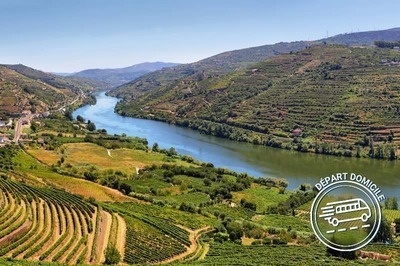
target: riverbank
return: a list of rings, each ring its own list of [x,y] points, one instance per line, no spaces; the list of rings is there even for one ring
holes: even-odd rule
[[[368,138],[359,141],[353,145],[337,142],[331,140],[327,141],[320,139],[316,140],[300,133],[302,132],[294,130],[292,133],[283,133],[279,136],[269,134],[268,130],[262,130],[256,127],[251,129],[243,128],[233,125],[198,119],[186,120],[188,119],[178,119],[160,112],[151,112],[148,110],[135,110],[133,114],[122,111],[121,107],[124,103],[120,102],[116,104],[115,112],[120,115],[128,117],[158,121],[195,130],[202,134],[210,135],[238,142],[250,143],[256,145],[265,146],[299,152],[319,154],[342,157],[350,157],[376,159],[399,160],[398,150],[394,144],[388,143],[373,144],[373,140]]]
[[[239,172],[245,172],[255,177],[278,177],[285,178],[289,183],[288,189],[294,189],[303,183],[316,184],[320,178],[336,172],[356,172],[368,177],[374,178],[380,186],[385,189],[386,194],[395,196],[399,194],[400,182],[398,175],[400,168],[398,161],[380,160],[374,160],[363,158],[355,158],[328,156],[317,154],[298,152],[282,149],[276,149],[269,147],[247,143],[233,141],[208,135],[201,134],[191,129],[153,120],[140,119],[120,116],[113,111],[119,99],[105,95],[105,92],[95,94],[97,101],[96,105],[88,105],[75,111],[74,116],[80,115],[96,124],[97,128],[105,128],[109,134],[125,134],[129,136],[136,136],[147,139],[150,146],[157,142],[161,148],[167,148],[174,147],[178,153],[190,156],[201,161],[211,162],[217,167],[223,167]]]

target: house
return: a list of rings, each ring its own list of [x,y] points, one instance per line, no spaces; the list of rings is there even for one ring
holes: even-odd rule
[[[399,46],[395,46],[394,48],[393,46],[393,50],[400,51],[400,47]]]
[[[6,122],[2,121],[0,121],[0,130],[2,130],[6,129],[7,125],[6,127]]]

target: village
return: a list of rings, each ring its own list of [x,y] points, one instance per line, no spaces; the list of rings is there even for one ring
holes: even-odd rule
[[[6,119],[0,118],[0,148],[12,144],[17,144],[20,142],[30,142],[33,140],[29,138],[29,133],[31,125],[31,121],[33,118],[46,117],[50,114],[46,112],[42,114],[32,114],[32,111],[26,110],[19,114],[13,114],[12,117],[8,118],[8,122]]]

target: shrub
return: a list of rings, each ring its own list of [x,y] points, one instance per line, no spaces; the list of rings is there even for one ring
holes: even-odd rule
[[[110,265],[116,265],[120,262],[121,258],[121,254],[120,253],[115,247],[116,246],[111,246],[113,247],[107,247],[107,249],[105,251],[105,264]]]

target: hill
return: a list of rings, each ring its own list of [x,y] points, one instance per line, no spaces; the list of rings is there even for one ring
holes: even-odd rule
[[[39,79],[33,79],[27,76],[21,74],[5,66],[0,65],[0,112],[6,116],[16,113],[20,113],[25,110],[30,110],[33,112],[41,112],[59,108],[77,98],[80,94],[79,89],[56,81],[47,83]],[[49,83],[55,84],[51,86]],[[32,70],[34,73],[36,70]]]
[[[392,29],[373,31],[360,32],[341,34],[324,39],[320,40],[331,44],[335,44],[352,45],[356,46],[357,45],[367,45],[371,46],[375,43],[373,42],[378,40],[391,41],[400,40],[400,28],[392,28]]]
[[[108,85],[102,82],[82,77],[62,77],[52,74],[44,72],[25,66],[21,64],[15,65],[4,65],[7,67],[23,75],[32,79],[37,80],[58,88],[67,88],[75,91],[79,90],[86,91],[100,90],[107,89]]]
[[[193,128],[205,133],[240,141],[246,141],[270,146],[329,154],[352,156],[369,156],[379,158],[395,158],[400,140],[399,98],[400,66],[400,52],[392,50],[368,47],[356,48],[334,45],[319,45],[300,51],[276,57],[254,65],[250,68],[211,78],[199,77],[179,84],[172,88],[166,87],[148,93],[136,98],[134,102],[125,101],[118,104],[116,109],[119,114],[162,120]]]
[[[111,87],[115,87],[131,81],[141,76],[150,72],[156,71],[166,67],[172,67],[178,65],[177,63],[151,62],[144,63],[138,64],[123,68],[107,69],[90,69],[71,74],[69,77],[75,77],[92,79],[100,82],[105,83]]]
[[[210,57],[195,63],[182,65],[172,68],[168,68],[145,75],[133,81],[123,85],[110,92],[110,95],[128,99],[140,94],[165,87],[171,89],[175,86],[181,83],[190,83],[192,79],[197,79],[199,76],[205,78],[210,78],[239,69],[247,67],[277,55],[301,50],[312,45],[324,43],[330,43],[350,45],[372,45],[375,40],[396,40],[400,39],[400,28],[393,29],[343,34],[320,40],[309,42],[304,41],[285,43],[279,43],[272,45],[267,45],[226,52]]]
[[[185,83],[187,79],[202,77],[205,78],[211,78],[218,75],[226,73],[249,66],[255,63],[280,54],[303,49],[313,43],[311,42],[299,42],[285,43],[283,42],[272,45],[268,45],[232,51],[222,53],[191,64],[185,64],[174,67],[167,68],[144,75],[111,91],[109,94],[116,97],[129,99],[137,95],[164,87],[172,88],[180,83]]]

